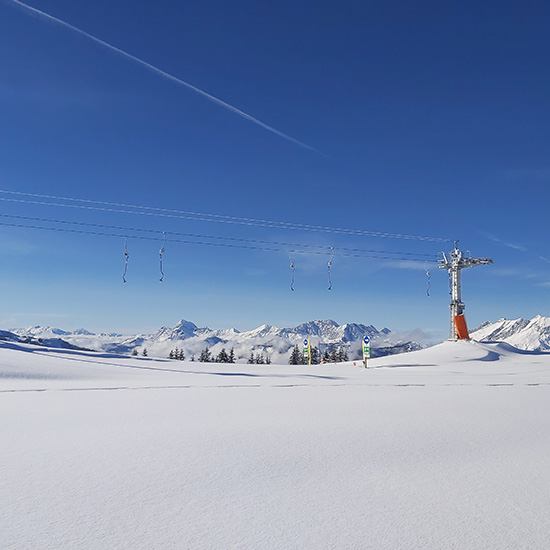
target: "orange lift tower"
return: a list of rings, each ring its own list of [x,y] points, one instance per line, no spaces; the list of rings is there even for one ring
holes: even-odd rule
[[[450,340],[469,339],[469,336],[464,315],[465,304],[461,300],[461,270],[465,268],[481,265],[492,264],[494,260],[487,258],[471,258],[469,251],[463,252],[459,250],[457,245],[458,241],[454,241],[454,249],[448,253],[448,257],[444,252],[440,252],[438,256],[438,268],[445,269],[449,272],[451,301],[450,306]]]

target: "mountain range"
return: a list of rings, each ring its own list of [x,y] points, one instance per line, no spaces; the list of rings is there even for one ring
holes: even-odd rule
[[[366,335],[370,338],[371,356],[376,357],[421,349],[423,345],[413,340],[401,339],[386,327],[380,330],[371,325],[349,323],[341,325],[331,320],[318,320],[307,322],[291,328],[281,328],[264,324],[252,330],[242,332],[235,329],[212,329],[198,326],[188,320],[182,320],[173,327],[162,327],[152,334],[125,335],[118,333],[94,333],[85,329],[66,331],[58,328],[37,326],[0,331],[0,340],[19,341],[58,348],[81,349],[120,354],[142,353],[145,348],[150,356],[164,357],[177,348],[183,351],[187,359],[197,358],[205,348],[209,348],[214,358],[224,347],[228,353],[233,347],[237,362],[245,362],[252,354],[262,354],[275,363],[286,363],[294,344],[301,348],[304,339],[309,338],[313,347],[317,346],[321,353],[334,347],[344,347],[351,360],[361,359],[362,341]],[[538,315],[531,320],[520,318],[511,320],[502,318],[494,322],[486,322],[471,332],[471,339],[479,341],[503,341],[521,350],[536,351],[550,351],[550,318]]]
[[[470,333],[471,338],[480,341],[503,341],[521,350],[534,351],[546,351],[550,350],[550,317],[546,317],[539,315],[530,320],[523,318],[510,320],[502,318],[495,322],[486,322]]]
[[[290,328],[280,328],[270,325],[262,325],[252,330],[241,332],[233,328],[219,329],[202,328],[187,320],[182,320],[173,327],[162,327],[152,334],[124,335],[117,333],[93,333],[85,329],[66,331],[58,328],[35,326],[10,330],[9,334],[28,342],[60,347],[72,346],[85,349],[119,354],[142,353],[145,348],[150,356],[165,357],[176,348],[184,351],[186,358],[197,357],[205,348],[209,348],[214,358],[224,347],[228,352],[232,347],[238,362],[246,361],[251,353],[263,354],[273,362],[287,362],[292,348],[297,343],[301,348],[304,338],[309,338],[313,347],[317,346],[321,353],[334,347],[344,347],[349,355],[350,360],[359,359],[362,353],[361,342],[366,335],[371,339],[371,353],[373,357],[415,350],[423,347],[419,342],[398,339],[387,327],[380,330],[371,325],[351,323],[341,325],[331,320],[315,320]]]

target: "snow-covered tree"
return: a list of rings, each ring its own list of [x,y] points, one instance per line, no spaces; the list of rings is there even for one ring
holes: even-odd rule
[[[337,362],[342,362],[347,361],[349,360],[347,350],[344,348],[346,347],[339,347],[337,354]]]
[[[228,363],[229,361],[229,356],[226,351],[225,348],[222,348],[222,349],[218,354],[216,358],[216,362],[221,363]]]
[[[302,364],[302,354],[297,344],[296,343],[292,350],[289,360],[289,364],[293,365],[297,365]]]
[[[311,348],[311,363],[314,364],[319,364],[320,360],[320,354],[319,349],[316,345]]]
[[[201,351],[199,358],[199,362],[211,362],[211,353],[208,347]]]

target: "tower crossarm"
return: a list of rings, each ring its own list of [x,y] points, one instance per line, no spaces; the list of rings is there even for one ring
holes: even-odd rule
[[[493,259],[487,258],[469,258],[464,262],[468,265],[464,265],[464,267],[475,267],[479,265],[481,265],[494,264]]]

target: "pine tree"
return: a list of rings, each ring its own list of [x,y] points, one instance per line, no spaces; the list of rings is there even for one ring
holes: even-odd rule
[[[320,354],[319,350],[317,346],[313,346],[311,349],[311,363],[314,364],[319,364],[320,360]]]
[[[269,365],[270,363],[271,365],[271,360],[269,354],[266,353],[265,364]]]
[[[224,347],[218,354],[216,358],[216,362],[221,363],[225,363],[229,362],[229,357]]]
[[[138,354],[138,352],[136,348],[134,348],[132,352],[132,356],[137,356]]]
[[[180,349],[178,353],[176,358],[181,361],[183,361],[185,359],[185,355],[183,349]]]
[[[335,347],[334,346],[331,348],[330,355],[330,362],[336,363],[337,361],[337,351]]]
[[[330,357],[328,349],[325,349],[325,351],[322,358],[323,363],[328,363],[330,361]]]
[[[148,352],[146,348],[144,348],[142,352],[142,354],[145,358],[146,357],[148,356]]]
[[[336,360],[336,362],[341,362],[348,361],[349,359],[347,351],[345,347],[343,346],[339,346],[335,354]]]
[[[229,354],[228,362],[231,363],[235,363],[235,357],[234,348],[232,347]]]
[[[289,364],[293,365],[297,365],[302,364],[302,354],[299,349],[298,344],[295,344],[295,345],[292,350],[289,360]]]
[[[255,359],[255,363],[258,364],[265,364],[263,353],[262,354],[258,353],[257,352]]]
[[[174,350],[170,350],[168,358],[170,359],[174,359],[175,358],[175,354]],[[177,347],[176,350],[177,352]]]
[[[199,362],[204,362],[206,363],[211,362],[211,353],[208,347],[201,351],[201,353],[199,358]]]
[[[251,352],[250,356],[247,362],[247,364],[254,364],[255,362],[255,360],[253,352]]]

